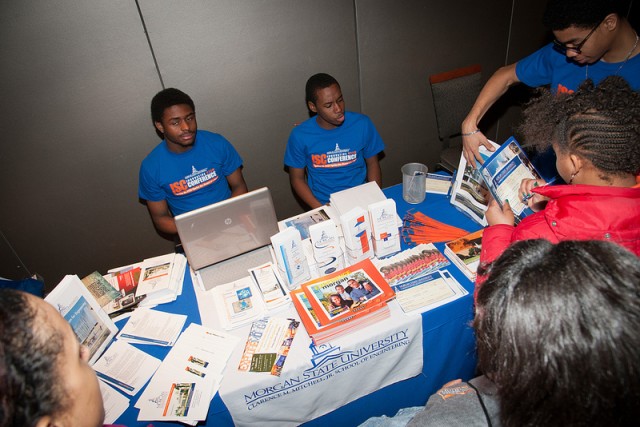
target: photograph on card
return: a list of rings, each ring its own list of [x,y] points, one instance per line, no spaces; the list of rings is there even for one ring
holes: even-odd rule
[[[336,272],[307,283],[302,286],[322,325],[333,322],[337,321],[385,302],[393,297],[394,293],[370,259],[366,259],[358,263]]]

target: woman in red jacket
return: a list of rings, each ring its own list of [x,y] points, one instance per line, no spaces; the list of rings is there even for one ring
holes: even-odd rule
[[[640,256],[640,188],[636,178],[640,170],[640,94],[631,90],[625,80],[615,75],[604,79],[597,87],[588,79],[575,93],[555,96],[546,92],[532,102],[525,112],[525,121],[521,129],[527,142],[543,149],[551,145],[557,156],[556,166],[559,174],[568,185],[544,186],[545,181],[524,180],[520,188],[523,200],[529,197],[528,204],[535,212],[514,226],[514,217],[508,203],[501,208],[495,201],[491,202],[486,213],[489,226],[484,230],[480,263],[486,265],[494,260],[514,241],[542,238],[554,243],[565,240],[607,240],[616,242]],[[479,276],[478,284],[484,280]]]

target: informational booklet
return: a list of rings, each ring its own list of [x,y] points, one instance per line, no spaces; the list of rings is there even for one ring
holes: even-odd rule
[[[138,343],[165,346],[172,346],[182,330],[187,317],[186,315],[163,312],[155,310],[142,308],[135,310],[125,325],[120,332],[117,338],[133,343]]]
[[[289,307],[291,303],[291,298],[287,289],[282,280],[277,272],[277,267],[272,263],[266,263],[262,265],[248,270],[251,278],[256,286],[260,291],[264,303],[267,310],[274,311]]]
[[[453,177],[448,175],[444,175],[433,173],[427,173],[425,182],[426,186],[426,192],[428,193],[448,195],[451,188]]]
[[[507,199],[509,201],[509,205],[513,211],[516,218],[516,223],[523,218],[533,212],[522,199],[519,190],[522,179],[541,179],[541,176],[532,163],[528,158],[514,137],[511,137],[494,152],[484,163],[480,168],[480,172],[487,187],[496,201],[502,206]]]
[[[480,153],[484,161],[483,165],[476,161],[476,169],[469,166],[462,154],[452,189],[450,200],[451,204],[480,224],[486,227],[487,223],[484,216],[491,196],[502,206],[505,200],[509,200],[509,204],[513,210],[516,224],[523,218],[532,213],[531,209],[523,202],[519,193],[520,182],[524,179],[540,179],[541,177],[514,137],[510,137],[505,143],[500,146],[491,141],[490,142],[497,149],[493,152],[488,151],[484,146],[480,146]]]
[[[67,275],[47,296],[45,300],[57,309],[61,315],[71,326],[81,344],[87,346],[90,352],[89,364],[92,364],[99,358],[118,332],[117,327],[102,308],[77,275]]]
[[[458,283],[449,272],[445,271],[437,271],[424,277],[419,280],[415,280],[395,286],[396,298],[400,306],[405,313],[421,313],[435,308],[467,295],[468,291]]]
[[[450,203],[459,210],[481,225],[486,226],[487,224],[484,215],[490,199],[490,193],[484,181],[480,172],[480,168],[481,164],[476,160],[475,168],[468,164],[463,154],[461,156],[459,164],[451,190]],[[480,154],[485,162],[489,159],[493,152],[487,150],[484,146],[480,146]],[[501,147],[493,141],[489,141],[497,150]]]

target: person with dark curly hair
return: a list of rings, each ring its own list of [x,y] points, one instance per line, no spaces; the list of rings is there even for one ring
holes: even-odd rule
[[[640,90],[640,48],[638,35],[625,17],[630,11],[628,0],[548,0],[543,19],[544,25],[553,32],[555,40],[527,57],[497,70],[486,83],[461,126],[464,156],[470,165],[475,165],[475,159],[482,163],[479,148],[482,144],[490,151],[494,150],[478,127],[482,118],[491,107],[511,86],[521,82],[531,87],[550,85],[552,93],[572,93],[587,77],[597,83],[607,76],[616,75],[624,77],[634,90]],[[549,160],[544,158],[536,165],[544,167]]]
[[[0,289],[0,427],[34,427],[59,426],[92,427],[103,426],[104,408],[96,374],[88,364],[89,350],[81,345],[70,326],[52,306],[36,296],[12,289]]]
[[[480,260],[481,265],[489,263],[499,256],[513,241],[542,238],[554,243],[566,240],[607,240],[620,244],[640,256],[640,188],[637,177],[640,167],[640,93],[633,91],[622,77],[610,76],[596,86],[588,79],[575,93],[556,96],[543,90],[541,96],[533,100],[525,111],[522,132],[543,148],[551,144],[557,157],[556,166],[566,185],[545,186],[544,180],[523,180],[520,190],[523,200],[532,194],[527,203],[535,212],[514,226],[514,216],[507,200],[501,208],[495,200],[490,202],[486,214],[489,226],[484,230]],[[475,288],[483,281],[480,274]]]
[[[480,376],[465,382],[458,380],[451,381],[430,397],[425,407],[404,408],[394,417],[371,418],[360,427],[401,426],[409,417],[408,426],[496,426],[513,427],[594,426],[611,427],[636,425],[640,415],[640,305],[640,259],[620,246],[605,241],[566,241],[556,244],[540,239],[517,242],[488,267],[488,278],[478,295],[475,318],[473,324],[476,334]]]

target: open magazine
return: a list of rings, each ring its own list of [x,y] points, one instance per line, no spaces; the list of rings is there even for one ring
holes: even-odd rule
[[[90,352],[89,364],[93,364],[101,355],[119,331],[115,325],[83,283],[77,275],[67,275],[47,296],[45,300],[56,308],[64,319],[68,321],[81,344],[87,346]]]
[[[484,161],[482,165],[477,161],[475,169],[467,164],[466,160],[462,154],[452,189],[450,203],[458,209],[483,226],[488,225],[484,216],[491,196],[501,205],[508,200],[516,218],[516,223],[533,212],[522,202],[519,192],[519,187],[522,179],[541,179],[540,175],[513,136],[511,137],[501,146],[489,141],[497,149],[492,153],[481,145],[480,153]]]
[[[481,164],[476,160],[475,168],[468,164],[463,154],[461,156],[459,164],[451,190],[450,203],[459,210],[481,225],[486,226],[487,224],[484,215],[490,199],[488,190],[480,172]],[[490,158],[493,153],[485,148],[484,146],[480,146],[480,154],[485,162]],[[497,150],[501,147],[493,141],[489,141]]]

